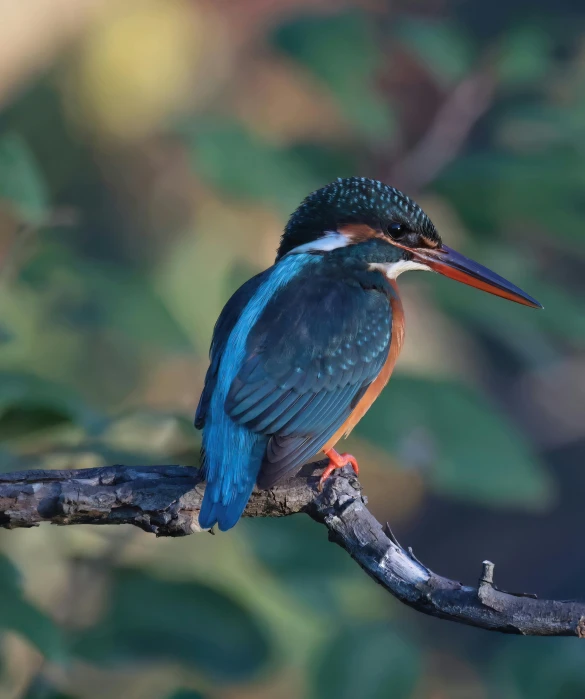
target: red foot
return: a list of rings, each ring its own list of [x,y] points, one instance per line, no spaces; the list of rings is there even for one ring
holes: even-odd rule
[[[324,483],[334,470],[344,467],[349,464],[353,469],[356,475],[359,475],[359,467],[356,459],[352,455],[347,453],[340,454],[334,449],[332,448],[325,452],[326,455],[329,459],[329,463],[322,475],[320,479],[318,489],[322,490]]]

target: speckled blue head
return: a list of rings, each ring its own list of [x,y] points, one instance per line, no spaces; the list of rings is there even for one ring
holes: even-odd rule
[[[328,232],[337,230],[342,226],[350,224],[362,224],[383,233],[398,225],[415,236],[424,239],[426,245],[435,247],[441,243],[440,238],[434,225],[418,204],[397,189],[378,181],[362,177],[340,178],[307,196],[288,221],[279,247],[277,259],[299,246],[308,244],[322,237]]]

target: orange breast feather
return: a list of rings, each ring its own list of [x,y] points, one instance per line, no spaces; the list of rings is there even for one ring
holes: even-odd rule
[[[404,341],[404,316],[402,304],[399,297],[396,282],[391,282],[396,294],[391,300],[392,322],[392,331],[391,344],[388,357],[378,376],[371,384],[346,421],[329,441],[324,446],[322,450],[327,451],[336,445],[341,437],[349,434],[369,409],[387,383],[391,375]]]

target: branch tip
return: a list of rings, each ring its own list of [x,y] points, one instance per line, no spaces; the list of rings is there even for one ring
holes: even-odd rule
[[[494,572],[495,564],[488,560],[482,561],[482,572],[481,576],[479,580],[480,588],[484,584],[488,585],[493,586],[494,582]]]

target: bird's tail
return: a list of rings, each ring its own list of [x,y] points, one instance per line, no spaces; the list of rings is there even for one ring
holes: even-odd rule
[[[202,529],[209,529],[217,523],[220,530],[225,531],[233,527],[239,520],[247,504],[254,486],[253,480],[244,491],[238,493],[234,499],[226,504],[220,501],[215,503],[206,490],[203,500],[199,517],[199,524]]]
[[[233,527],[239,520],[248,502],[255,484],[262,460],[265,444],[255,440],[255,444],[250,444],[248,449],[234,451],[231,455],[225,451],[210,451],[206,449],[203,459],[207,483],[199,516],[199,524],[202,529],[210,529],[217,523],[220,530],[225,531]]]

